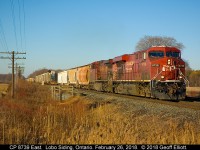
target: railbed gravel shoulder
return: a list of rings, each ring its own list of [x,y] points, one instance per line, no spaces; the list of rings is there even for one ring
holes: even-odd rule
[[[163,119],[174,118],[172,119],[185,120],[195,122],[198,124],[200,123],[200,110],[198,110],[170,105],[168,105],[160,103],[156,103],[157,100],[153,100],[156,102],[151,102],[152,100],[150,99],[144,100],[144,98],[138,97],[127,98],[122,96],[123,97],[116,95],[111,95],[103,93],[99,93],[85,92],[85,98],[89,100],[91,100],[97,103],[108,103],[119,107],[119,112],[125,115],[130,115],[130,116],[134,115],[138,115],[142,116],[143,115],[147,115],[151,116],[153,115],[160,116],[162,120]],[[177,103],[175,102],[168,102],[171,103]]]

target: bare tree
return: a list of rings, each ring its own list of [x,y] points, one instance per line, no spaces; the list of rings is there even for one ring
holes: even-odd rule
[[[192,70],[192,68],[191,68],[189,63],[188,60],[182,58],[185,63],[185,70]]]
[[[54,70],[55,69],[50,69],[42,68],[44,69],[39,69],[35,71],[28,76],[28,78],[33,78],[38,75],[45,73],[51,70],[55,71],[57,73],[62,71],[64,71],[60,69]]]
[[[178,43],[173,37],[157,36],[145,36],[144,38],[140,39],[141,40],[137,43],[136,47],[136,51],[146,50],[147,49],[153,46],[164,46],[175,47],[181,50],[185,47],[184,46],[182,43]]]
[[[188,80],[190,80],[190,76],[193,71],[192,68],[191,68],[189,63],[188,60],[186,60],[182,58],[185,63],[185,75]]]
[[[44,69],[39,69],[35,71],[28,76],[28,78],[34,77],[40,74],[47,72],[49,69],[43,68]]]

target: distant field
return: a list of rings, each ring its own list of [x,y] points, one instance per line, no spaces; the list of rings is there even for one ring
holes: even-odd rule
[[[9,86],[9,84],[1,83],[0,84],[0,91],[3,92],[7,91],[7,90]]]
[[[200,97],[200,87],[187,87],[186,90],[186,95],[189,97]]]

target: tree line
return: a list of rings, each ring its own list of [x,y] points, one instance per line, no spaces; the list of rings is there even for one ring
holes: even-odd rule
[[[189,85],[192,87],[200,87],[200,70],[186,70],[186,77],[189,81]]]
[[[11,82],[12,78],[12,74],[0,74],[0,82],[3,83],[7,83]]]

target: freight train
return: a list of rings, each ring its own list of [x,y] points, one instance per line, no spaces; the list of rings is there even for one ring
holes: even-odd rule
[[[47,76],[51,79],[44,81],[41,76],[45,76],[44,74],[35,77],[35,82],[49,82],[54,79],[58,84],[64,84],[71,85],[78,88],[92,89],[98,91],[125,94],[131,95],[148,97],[160,99],[173,100],[184,100],[186,95],[186,86],[187,80],[185,77],[185,62],[181,58],[181,51],[174,47],[159,46],[155,46],[150,48],[146,50],[135,52],[132,54],[126,54],[113,58],[113,59],[97,61],[89,64],[65,70],[53,76],[58,78],[52,78],[51,76]]]

